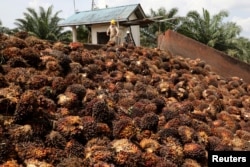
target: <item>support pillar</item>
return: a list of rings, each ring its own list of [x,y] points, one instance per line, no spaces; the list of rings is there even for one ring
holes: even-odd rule
[[[77,30],[75,25],[71,27],[72,29],[72,34],[73,42],[77,42]]]

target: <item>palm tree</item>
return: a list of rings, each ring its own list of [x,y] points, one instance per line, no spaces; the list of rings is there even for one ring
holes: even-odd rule
[[[2,25],[2,21],[0,19],[0,33],[2,33],[2,27],[3,29]]]
[[[58,17],[58,14],[62,11],[59,11],[54,14],[52,13],[53,7],[54,6],[50,6],[46,11],[43,7],[39,7],[39,13],[34,10],[36,9],[31,8],[27,8],[27,12],[24,13],[24,18],[22,18],[16,19],[15,26],[16,24],[21,31],[26,31],[42,39],[53,40],[51,41],[59,40],[62,36],[62,32],[63,28],[58,26],[58,24],[62,19]]]
[[[9,28],[2,26],[2,21],[0,19],[0,33],[2,33],[11,34],[11,30]]]
[[[178,12],[178,10],[177,8],[173,8],[169,11],[168,12],[165,8],[161,7],[162,8],[159,8],[157,12],[153,11],[151,8],[150,12],[151,11],[150,17],[153,17],[162,16],[161,20],[157,21],[153,24],[150,25],[149,28],[152,32],[157,32],[159,33],[164,32],[169,29],[175,29],[175,27],[179,24],[179,20],[176,16]]]
[[[248,63],[250,63],[250,43],[249,39],[243,37],[239,37],[232,41],[232,43],[234,47],[232,48],[228,48],[226,51],[227,54],[235,58],[245,62]]]
[[[234,23],[231,22],[223,23],[223,18],[227,17],[228,13],[225,11],[221,11],[217,14],[211,17],[209,12],[207,10],[203,9],[203,13],[202,17],[197,11],[192,11],[188,12],[186,18],[182,20],[182,24],[181,25],[178,29],[177,31],[187,36],[207,45],[216,49],[223,51],[227,50],[227,49],[232,47],[231,43],[232,44],[239,34],[241,30],[239,26],[238,26]]]
[[[150,15],[147,17],[151,18],[155,18],[159,17],[161,19],[159,20],[154,20],[156,21],[148,26],[148,27],[141,29],[141,34],[143,34],[141,37],[142,41],[142,45],[147,46],[152,46],[152,44],[155,48],[156,44],[156,40],[159,33],[164,32],[169,29],[175,29],[175,27],[179,24],[179,20],[177,16],[178,10],[177,8],[172,8],[172,9],[168,11],[163,7],[162,7],[155,11],[152,9],[150,9]]]
[[[84,25],[80,25],[79,27],[78,25],[77,31],[77,35],[78,33],[77,39],[79,42],[88,43],[89,41],[88,42],[89,38],[89,29]]]
[[[205,44],[209,46],[213,47],[218,44],[223,36],[222,32],[226,27],[222,27],[222,22],[223,18],[228,16],[228,13],[225,11],[221,11],[217,14],[211,17],[209,12],[207,10],[203,9],[203,15],[201,15],[196,11],[192,11],[188,12],[186,18],[182,19],[182,23],[180,27],[179,27],[177,31],[187,36]]]
[[[224,52],[231,56],[244,61],[247,62],[249,61],[249,41],[244,38],[239,38],[239,36],[241,29],[236,23],[230,22],[223,22],[223,18],[228,17],[228,12],[224,11],[220,11],[217,15],[211,16],[207,10],[203,9],[202,16],[196,11],[191,11],[187,13],[186,18],[183,18],[180,26],[177,30],[178,32],[198,41],[216,49]]]

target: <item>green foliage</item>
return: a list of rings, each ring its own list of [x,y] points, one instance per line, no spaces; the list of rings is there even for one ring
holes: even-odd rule
[[[160,8],[159,8],[157,12],[156,12],[151,9],[151,12],[150,17],[153,17],[162,16],[161,20],[155,21],[155,23],[151,24],[149,27],[149,31],[155,32],[159,33],[164,32],[169,29],[173,29],[172,30],[179,24],[179,20],[177,16],[178,10],[177,8],[173,8],[169,11],[166,11],[166,9],[162,7]]]
[[[2,26],[2,21],[0,19],[0,33],[2,33],[11,34],[11,30],[9,28]]]
[[[241,31],[241,29],[236,23],[232,22],[223,22],[224,18],[228,17],[228,12],[224,11],[221,11],[213,16],[209,15],[211,14],[206,10],[204,8],[201,16],[197,11],[191,11],[187,13],[186,17],[181,19],[181,23],[179,28],[177,30],[178,32],[198,41],[216,49],[224,52],[229,55],[238,59],[246,62],[250,62],[249,56],[249,40],[238,37]]]
[[[180,21],[179,20],[176,16],[178,12],[178,10],[177,8],[173,8],[169,11],[166,11],[166,9],[162,7],[155,11],[152,8],[150,11],[150,15],[147,17],[152,18],[160,18],[160,20],[155,19],[154,22],[147,27],[141,29],[141,34],[142,34],[141,38],[141,42],[143,46],[152,47],[156,47],[157,45],[157,40],[158,34],[159,34],[166,31],[166,30],[171,29],[173,30],[178,25]]]
[[[245,63],[250,63],[250,43],[249,39],[242,37],[238,37],[240,38],[237,38],[233,41],[232,41],[234,48],[227,48],[226,53],[231,56],[242,61],[247,62]]]
[[[174,8],[168,12],[163,8],[159,8],[156,12],[151,9],[150,13],[149,18],[155,18],[161,16],[161,20],[157,20],[152,24],[145,28],[141,28],[141,45],[149,47],[157,47],[157,38],[158,34],[164,32],[169,29],[171,29],[186,36],[196,40],[207,45],[216,49],[222,51],[231,56],[245,62],[250,63],[250,43],[249,39],[245,38],[239,36],[241,29],[236,23],[232,22],[225,22],[224,19],[229,15],[227,11],[221,11],[217,14],[211,15],[208,10],[203,9],[201,15],[196,11],[191,11],[187,13],[186,17],[181,17],[177,16],[178,9]]]
[[[216,15],[215,14],[212,18],[207,10],[203,9],[203,15],[201,15],[196,11],[191,11],[187,13],[186,17],[182,19],[182,23],[180,27],[179,27],[177,31],[187,36],[196,40],[212,47],[215,47],[222,40],[223,36],[222,32],[221,31],[223,27],[222,26],[222,22],[223,18],[228,16],[228,14],[226,11],[222,11]]]
[[[39,12],[35,11],[35,9],[31,8],[27,8],[27,12],[24,12],[24,18],[22,18],[16,19],[15,25],[17,25],[19,30],[24,31],[26,31],[33,35],[34,35],[42,39],[50,40],[53,41],[60,40],[60,37],[61,39],[63,34],[62,32],[63,28],[58,26],[58,24],[62,19],[58,17],[58,14],[62,11],[58,11],[54,15],[52,11],[54,6],[50,6],[46,11],[43,7],[39,7]]]
[[[142,46],[146,47],[150,47],[154,48],[157,47],[157,36],[147,30],[147,28],[141,28],[140,31],[140,41]]]
[[[68,43],[72,42],[72,34],[71,30],[66,30],[68,31],[64,31],[59,35],[58,40],[59,41],[68,42]]]
[[[77,40],[80,42],[84,43],[88,43],[89,42],[88,38],[89,40],[89,34],[90,34],[89,30],[86,26],[82,25],[78,27],[77,30]]]

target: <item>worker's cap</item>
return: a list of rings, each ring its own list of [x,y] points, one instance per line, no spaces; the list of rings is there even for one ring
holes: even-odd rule
[[[126,31],[126,33],[130,33],[130,31]]]
[[[111,24],[115,24],[116,23],[115,20],[111,20],[110,22]]]

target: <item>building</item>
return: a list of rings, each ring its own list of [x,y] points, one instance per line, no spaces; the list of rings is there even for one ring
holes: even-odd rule
[[[119,32],[118,43],[124,42],[124,38],[127,31],[129,31],[136,46],[140,46],[140,25],[150,23],[150,20],[146,20],[146,16],[140,4],[131,4],[131,5],[112,7],[101,9],[96,9],[88,11],[77,12],[68,18],[60,22],[59,26],[64,27],[72,27],[73,42],[77,41],[77,35],[76,30],[77,26],[81,25],[85,25],[90,29],[91,33],[91,38],[92,44],[106,44],[110,38],[106,35],[106,31],[112,19],[116,20],[116,22],[119,28]]]

